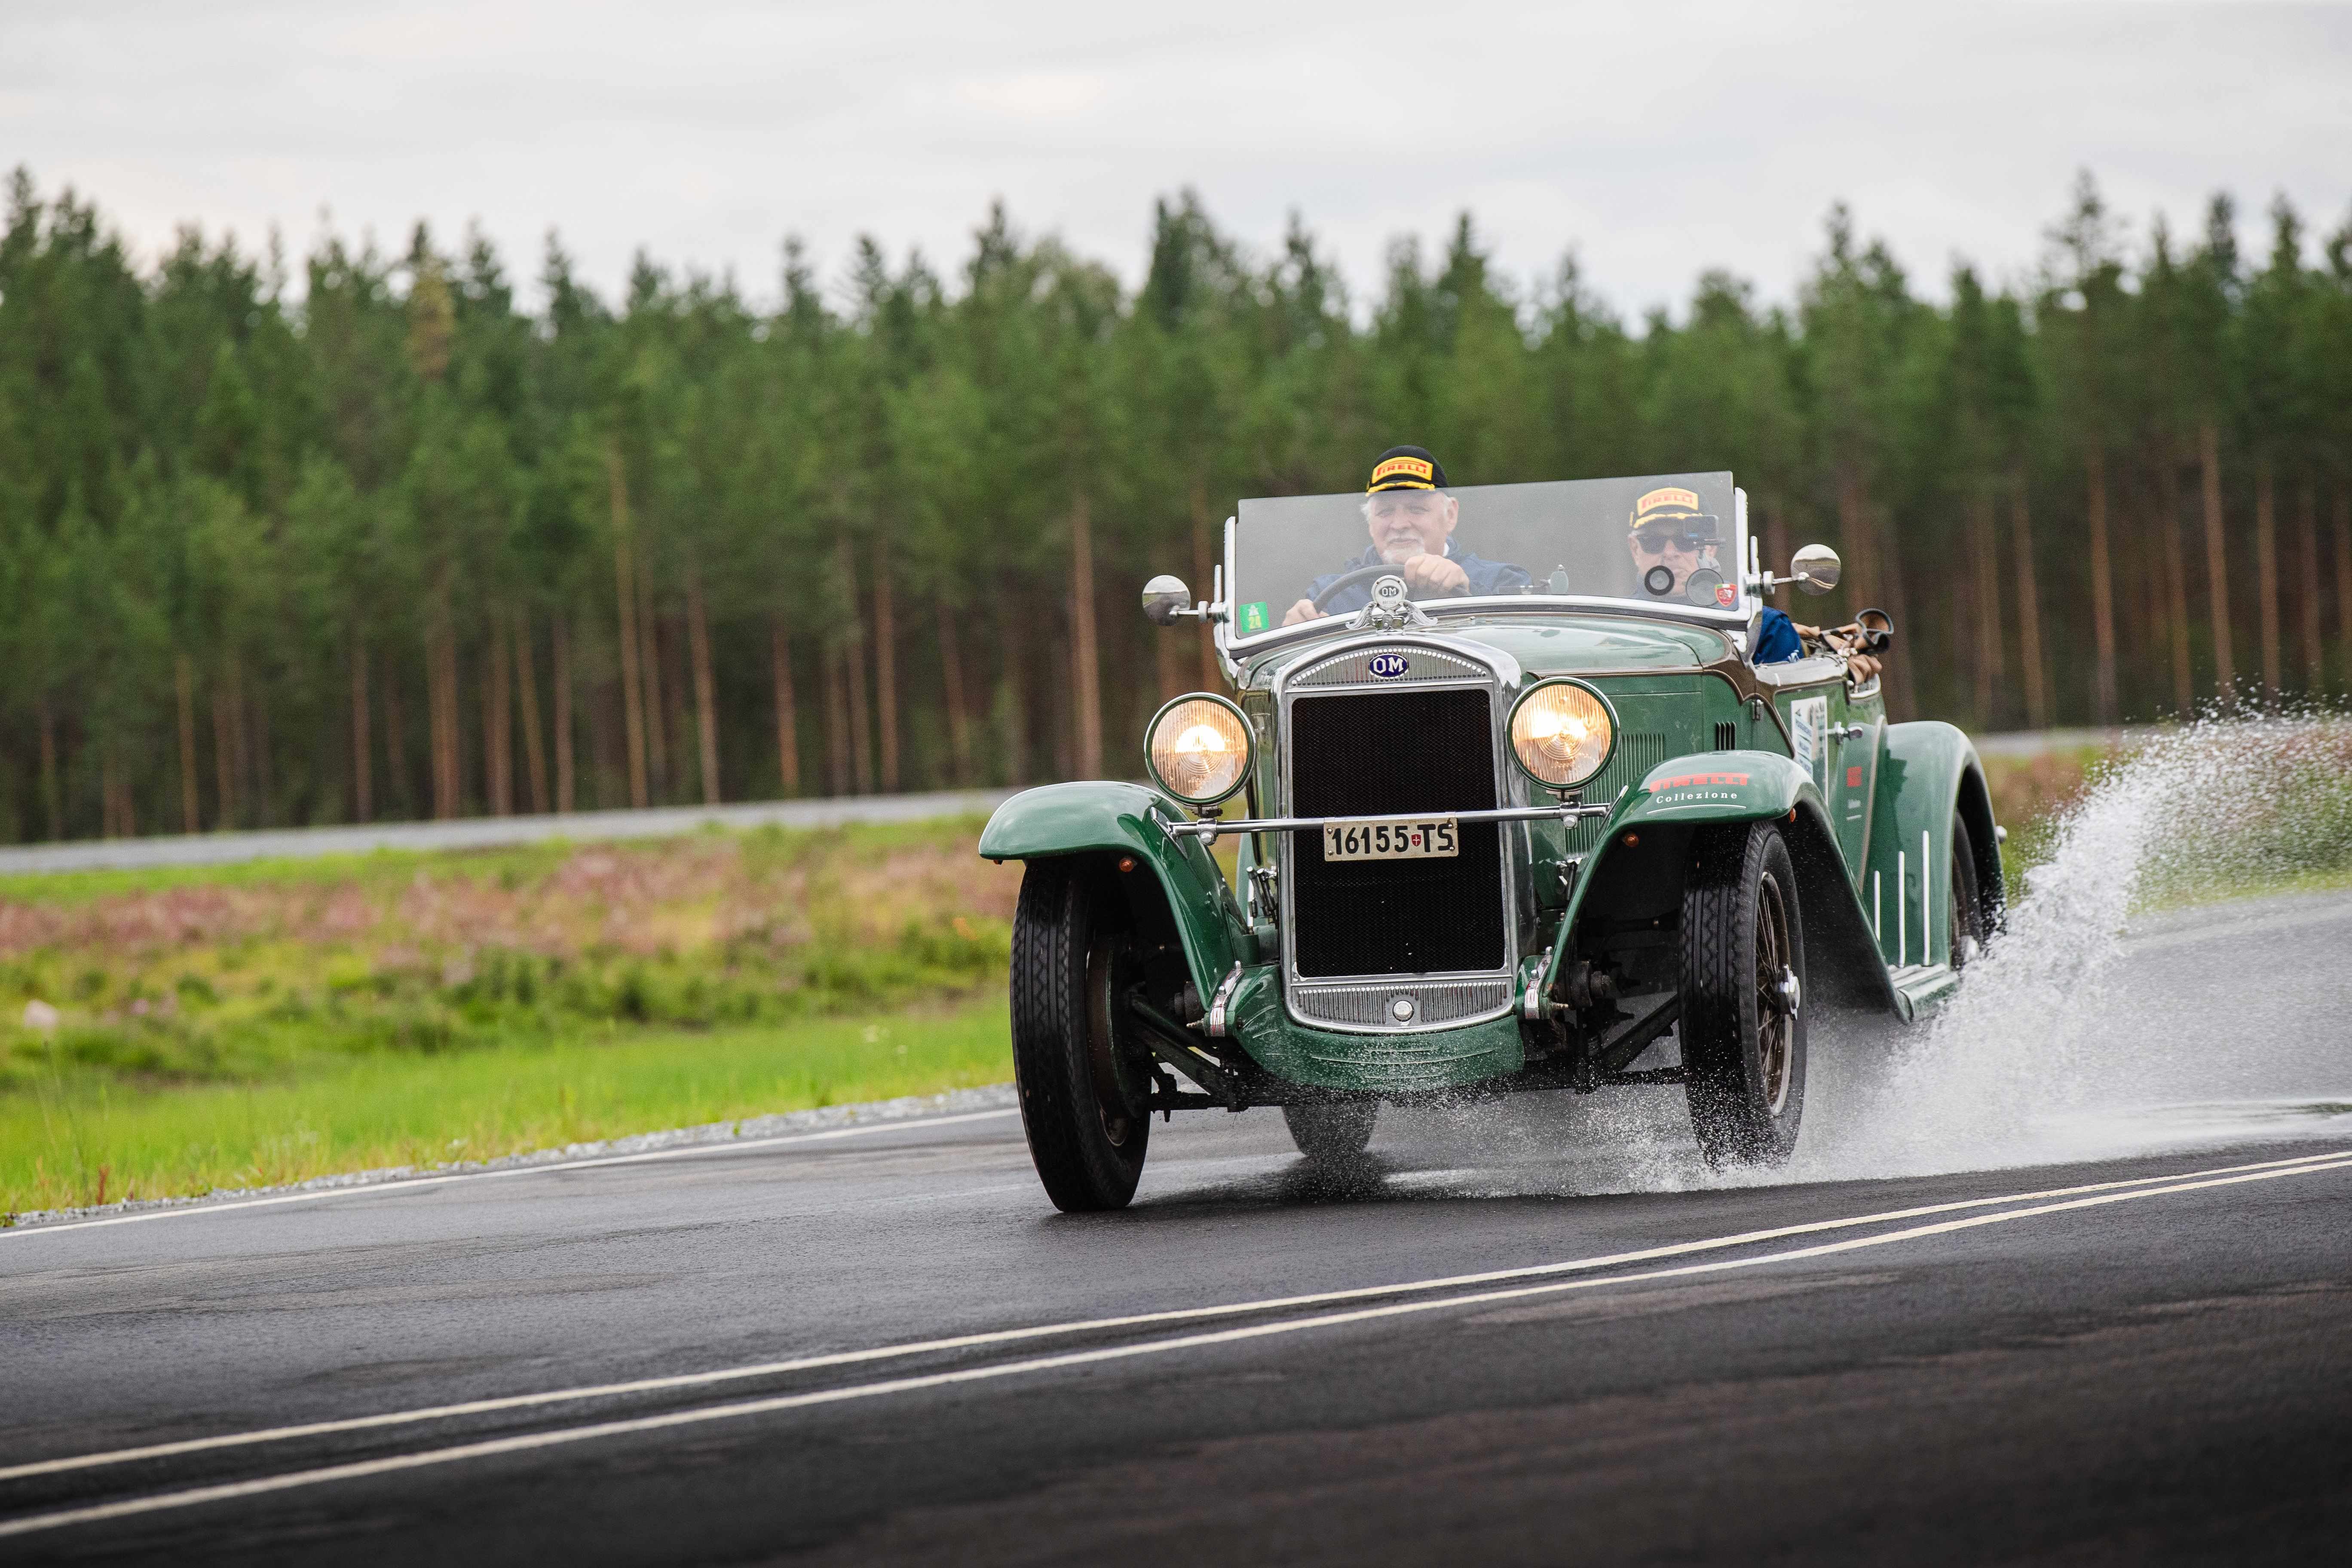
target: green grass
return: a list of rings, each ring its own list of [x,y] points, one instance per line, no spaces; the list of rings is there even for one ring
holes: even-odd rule
[[[383,1167],[430,1165],[799,1109],[1003,1082],[1011,1076],[1008,1027],[1001,999],[940,1011],[908,1011],[696,1032],[659,1029],[583,1033],[510,1042],[492,1049],[425,1056],[393,1051],[350,1056],[320,1053],[273,1079],[241,1082],[138,1082],[61,1061],[14,1093],[0,1094],[0,1214],[283,1184],[327,1173]]]

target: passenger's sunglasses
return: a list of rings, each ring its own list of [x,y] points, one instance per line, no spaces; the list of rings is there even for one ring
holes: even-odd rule
[[[1670,545],[1683,552],[1696,553],[1720,542],[1715,535],[1681,532],[1648,531],[1634,534],[1635,547],[1645,555],[1655,556],[1664,553]]]

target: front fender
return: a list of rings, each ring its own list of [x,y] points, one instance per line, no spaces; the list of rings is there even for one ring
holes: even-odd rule
[[[1712,824],[1780,819],[1789,834],[1809,943],[1819,954],[1823,993],[1846,1005],[1878,1006],[1906,1016],[1908,1012],[1890,984],[1839,848],[1827,809],[1810,771],[1786,756],[1757,751],[1726,751],[1677,757],[1652,770],[1621,798],[1578,877],[1540,984],[1553,994],[1589,894],[1609,885],[1612,858],[1642,854],[1614,880],[1666,879],[1668,894],[1678,902],[1683,848],[1694,828]]]
[[[1085,781],[1034,788],[1007,800],[992,814],[982,835],[978,853],[985,858],[1027,860],[1090,853],[1124,853],[1152,868],[1182,940],[1193,982],[1205,1002],[1237,961],[1245,942],[1243,922],[1216,860],[1197,838],[1171,836],[1164,824],[1182,819],[1181,810],[1170,797],[1142,785],[1109,781]]]

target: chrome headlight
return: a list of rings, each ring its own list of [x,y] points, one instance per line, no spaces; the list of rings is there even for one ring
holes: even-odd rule
[[[1238,706],[1222,697],[1195,693],[1169,702],[1155,715],[1147,731],[1147,762],[1153,778],[1170,794],[1190,806],[1213,805],[1234,794],[1247,780],[1253,748],[1250,725]]]
[[[1578,788],[1596,776],[1609,762],[1616,739],[1615,714],[1598,690],[1569,678],[1554,678],[1538,682],[1520,696],[1511,710],[1508,731],[1513,756],[1523,772],[1548,789],[1563,790]]]

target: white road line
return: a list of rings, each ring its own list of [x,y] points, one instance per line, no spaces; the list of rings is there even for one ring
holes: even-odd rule
[[[2212,1177],[2294,1169],[2352,1157],[2351,1149],[2288,1159],[1965,1200],[1787,1226],[1560,1262],[1276,1298],[992,1331],[690,1373],[547,1391],[171,1442],[0,1468],[0,1482],[147,1459],[601,1398],[678,1390],[821,1369],[1084,1333],[1244,1315],[1389,1296],[1429,1293],[1517,1279],[1594,1270],[1832,1231],[2013,1204],[2029,1204]]]
[[[168,1218],[216,1214],[340,1197],[406,1192],[451,1184],[539,1175],[840,1139],[889,1131],[939,1127],[1019,1114],[1017,1106],[938,1117],[901,1119],[806,1133],[781,1134],[766,1138],[693,1145],[625,1155],[592,1157],[575,1161],[412,1178],[403,1177],[247,1200],[164,1208],[104,1218],[16,1226],[0,1230],[0,1237],[24,1237]]]
[[[636,1434],[1308,1331],[1373,1321],[1622,1284],[1688,1277],[1837,1255],[2004,1223],[2158,1196],[2352,1168],[2351,1158],[2085,1197],[1954,1220],[1747,1258],[1727,1259],[1607,1278],[1563,1281],[1381,1306],[966,1369],[484,1441],[0,1521],[0,1538],[82,1523],[91,1523],[443,1464],[558,1447],[604,1437]]]

